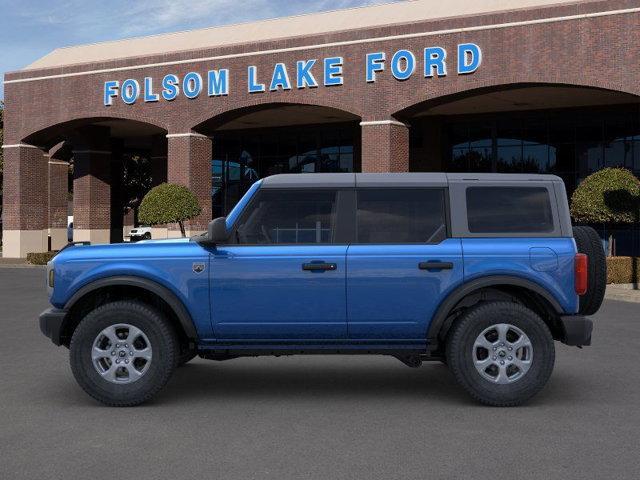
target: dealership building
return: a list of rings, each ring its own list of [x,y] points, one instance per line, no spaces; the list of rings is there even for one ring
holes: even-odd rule
[[[57,49],[22,70],[5,74],[5,104],[3,216],[3,257],[24,257],[28,253],[57,249],[66,243],[69,181],[73,187],[74,239],[98,243],[122,241],[126,232],[122,199],[124,155],[148,158],[151,185],[167,182],[187,185],[196,195],[204,213],[187,225],[190,232],[204,231],[210,218],[226,214],[254,180],[278,173],[447,171],[553,173],[563,178],[570,192],[588,174],[607,166],[624,166],[640,174],[640,7],[637,0],[578,1],[574,0],[418,0]],[[172,225],[152,230],[155,238],[180,234]]]

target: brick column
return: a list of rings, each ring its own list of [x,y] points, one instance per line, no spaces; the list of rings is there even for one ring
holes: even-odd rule
[[[59,250],[67,244],[68,240],[67,236],[68,196],[69,177],[68,175],[72,149],[70,144],[66,142],[61,142],[49,150],[49,158],[48,167],[49,177],[48,181],[49,215],[48,223],[50,242],[50,248],[53,250]]]
[[[50,157],[48,164],[48,181],[49,215],[48,224],[52,250],[58,250],[68,243],[67,234],[68,173],[69,167],[69,163]]]
[[[109,133],[109,128],[92,126],[79,129],[72,135],[74,170],[74,195],[73,200],[74,222],[73,241],[90,241],[94,243],[109,243],[111,234],[111,172],[112,152]]]
[[[382,121],[364,121],[360,123],[362,134],[362,172],[409,172],[409,133],[408,126],[395,120],[384,120]]]
[[[74,194],[73,198],[74,228],[73,237],[74,241],[90,241],[94,243],[109,243],[111,231],[111,151],[105,150],[74,150],[73,154],[74,162]]]
[[[47,251],[48,195],[48,155],[36,146],[24,144],[3,145],[4,162],[3,211],[3,245],[2,256],[6,258],[24,258],[29,253],[42,252]]]
[[[167,175],[168,183],[180,184],[186,186],[195,194],[202,209],[202,214],[186,224],[187,235],[192,235],[205,231],[212,216],[211,177],[212,142],[210,138],[200,134],[189,132],[191,133],[167,134],[168,144],[168,170]],[[177,225],[170,225],[169,236],[180,236],[179,229]]]

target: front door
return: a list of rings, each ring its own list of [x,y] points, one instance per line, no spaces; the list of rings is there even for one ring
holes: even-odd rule
[[[386,189],[364,188],[357,191],[357,242],[349,247],[347,258],[348,333],[351,340],[391,340],[423,343],[430,320],[438,305],[452,288],[463,281],[463,259],[460,239],[447,238],[445,188],[402,188]]]
[[[215,337],[225,341],[249,342],[312,340],[324,341],[346,338],[346,243],[340,243],[338,207],[342,193],[335,189],[316,190],[308,188],[297,190],[261,189],[233,227],[232,244],[219,246],[212,251],[210,275],[211,302]]]

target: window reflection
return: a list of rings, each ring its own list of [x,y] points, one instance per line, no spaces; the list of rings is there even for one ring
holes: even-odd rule
[[[554,111],[500,113],[465,117],[445,124],[446,152],[445,171],[464,171],[518,173],[553,173],[563,178],[570,193],[585,176],[605,167],[623,167],[631,169],[640,175],[640,112],[638,106],[625,105],[614,108],[569,109]]]
[[[214,138],[214,158],[212,162],[212,178],[213,182],[212,199],[213,217],[225,215],[237,202],[251,185],[260,178],[282,173],[354,172],[354,149],[360,137],[359,125],[356,123],[308,127],[298,127],[219,132]]]

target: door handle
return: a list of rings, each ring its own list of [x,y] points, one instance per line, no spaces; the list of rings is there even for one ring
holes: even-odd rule
[[[302,269],[305,271],[325,271],[329,270],[331,271],[337,269],[337,263],[313,262],[311,263],[306,263],[302,264]]]
[[[454,263],[450,262],[426,261],[428,262],[420,262],[418,265],[419,269],[424,270],[436,270],[453,269],[453,264]]]

